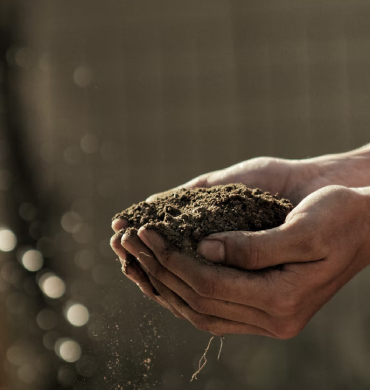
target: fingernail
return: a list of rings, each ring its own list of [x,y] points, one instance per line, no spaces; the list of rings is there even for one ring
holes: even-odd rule
[[[225,260],[225,248],[223,242],[222,242],[218,240],[206,239],[202,241],[201,241],[198,246],[198,252],[207,259],[211,261],[217,262],[221,262]]]
[[[159,296],[160,296],[160,295],[157,290],[153,287],[153,291],[154,295]]]

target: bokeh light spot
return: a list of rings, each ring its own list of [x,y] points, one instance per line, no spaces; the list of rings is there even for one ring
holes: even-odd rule
[[[14,58],[17,65],[22,68],[27,69],[31,67],[35,64],[35,54],[33,50],[29,48],[25,47],[19,49],[15,52],[15,56]]]
[[[89,86],[91,84],[93,76],[90,68],[86,66],[83,65],[78,67],[74,70],[73,77],[75,84],[81,88],[85,88]]]
[[[81,229],[83,224],[81,216],[76,212],[72,211],[68,211],[70,212],[67,212],[63,215],[61,220],[61,224],[64,230],[70,233],[76,233]]]
[[[67,362],[72,363],[78,361],[81,356],[81,348],[79,344],[75,341],[68,338],[62,338],[57,341],[55,345],[55,350],[58,356],[59,356],[64,360]]]
[[[39,285],[42,290],[44,294],[50,298],[56,299],[61,297],[65,293],[65,289],[66,289],[64,281],[53,273],[47,273],[43,275],[42,275],[39,281]]]
[[[33,204],[28,202],[24,202],[26,203],[22,203],[19,209],[19,214],[21,218],[27,221],[31,221],[34,220],[37,215],[37,210]]]
[[[84,305],[76,303],[69,307],[67,311],[67,318],[70,323],[75,326],[78,327],[84,326],[88,321],[89,319],[89,312],[87,308]]]
[[[0,230],[0,251],[7,252],[8,252],[12,251],[15,247],[17,243],[17,239],[14,233],[10,230],[5,228],[4,230],[4,228]]]
[[[22,366],[18,369],[18,376],[20,380],[28,384],[30,384],[36,380],[38,375],[36,368],[29,364],[27,364]]]
[[[58,322],[57,315],[55,312],[49,309],[42,309],[38,314],[36,318],[37,323],[40,328],[44,330],[50,330],[56,327]]]
[[[88,154],[96,153],[97,152],[99,148],[99,144],[98,139],[95,135],[91,134],[86,134],[81,138],[80,143],[81,148],[83,151],[84,152]]]
[[[19,366],[23,364],[26,360],[26,357],[23,348],[17,345],[12,345],[8,350],[6,355],[8,360],[11,364]]]
[[[43,259],[42,255],[39,251],[35,250],[28,250],[23,254],[22,259],[22,263],[23,265],[28,271],[35,272],[41,269],[43,265]]]

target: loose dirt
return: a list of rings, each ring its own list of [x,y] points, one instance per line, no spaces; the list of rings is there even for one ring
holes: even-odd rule
[[[196,251],[198,243],[205,237],[213,233],[228,231],[256,231],[274,228],[284,223],[286,217],[293,208],[290,201],[257,189],[250,189],[242,184],[230,184],[223,186],[216,186],[209,188],[181,189],[169,195],[159,197],[154,201],[149,203],[144,201],[133,205],[115,216],[113,219],[120,218],[127,220],[130,228],[128,230],[129,234],[135,234],[140,227],[144,225],[159,232],[167,241],[179,251],[200,258]]]

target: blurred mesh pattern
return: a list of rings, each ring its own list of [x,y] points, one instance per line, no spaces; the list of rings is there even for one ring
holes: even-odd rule
[[[284,342],[251,336],[226,336],[221,362],[216,362],[217,346],[211,347],[208,364],[195,383],[189,384],[189,380],[209,339],[209,335],[196,330],[189,324],[176,319],[144,298],[138,289],[124,278],[109,246],[110,216],[149,195],[177,185],[199,174],[262,155],[297,158],[344,151],[369,142],[370,106],[370,4],[367,0],[337,0],[197,1],[49,0],[3,2],[15,11],[15,23],[3,23],[14,32],[5,56],[12,76],[13,98],[17,100],[19,111],[10,113],[18,118],[22,132],[18,145],[37,189],[35,203],[43,210],[47,223],[35,241],[48,237],[55,248],[46,265],[64,279],[67,295],[52,306],[61,315],[66,304],[71,301],[82,302],[92,314],[87,325],[77,329],[60,319],[58,333],[80,342],[83,356],[75,364],[58,359],[58,365],[43,373],[36,371],[38,379],[26,384],[18,366],[7,362],[5,367],[12,379],[11,389],[42,389],[44,378],[58,378],[60,388],[89,389],[203,389],[207,390],[244,389],[262,390],[267,389],[369,389],[370,338],[368,328],[370,323],[368,271],[364,271],[330,302],[311,322],[299,337]],[[20,216],[3,211],[1,224],[10,226]],[[13,199],[11,189],[0,196]],[[4,297],[17,287],[10,283]],[[16,329],[10,340],[18,341]]]

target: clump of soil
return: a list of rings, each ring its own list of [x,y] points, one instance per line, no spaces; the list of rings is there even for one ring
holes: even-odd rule
[[[126,230],[131,234],[135,234],[140,227],[145,225],[150,229],[155,229],[171,244],[178,250],[194,257],[200,257],[196,252],[198,243],[205,237],[213,233],[228,231],[255,231],[269,229],[279,226],[284,222],[286,217],[293,207],[290,201],[257,189],[250,189],[241,184],[231,184],[222,186],[216,186],[209,188],[181,189],[169,195],[163,196],[150,203],[144,201],[133,205],[115,216],[113,219],[120,218],[127,220],[130,228]]]

